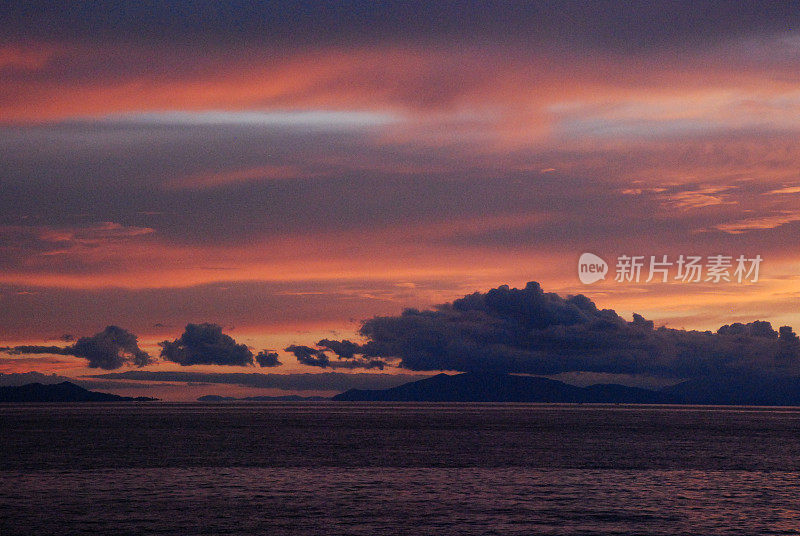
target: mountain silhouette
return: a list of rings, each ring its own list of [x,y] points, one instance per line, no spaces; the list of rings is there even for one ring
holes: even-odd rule
[[[800,378],[789,377],[781,378],[757,376],[745,377],[707,377],[694,379],[666,388],[662,391],[677,402],[683,404],[716,405],[789,406],[800,406]]]
[[[442,402],[528,402],[551,403],[625,403],[648,404],[670,403],[674,401],[668,394],[644,389],[619,385],[595,385],[588,387],[578,387],[554,380],[538,377],[521,376],[499,373],[464,373],[456,375],[441,374],[384,390],[365,390],[351,389],[332,398],[338,401],[419,401]]]
[[[109,402],[132,401],[152,401],[158,399],[146,397],[125,397],[112,394],[92,391],[83,388],[70,382],[66,381],[56,384],[45,385],[40,383],[33,383],[20,386],[8,386],[0,387],[0,402]]]

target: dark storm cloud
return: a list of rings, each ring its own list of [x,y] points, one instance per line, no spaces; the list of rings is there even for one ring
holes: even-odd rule
[[[181,337],[173,341],[165,341],[158,343],[162,348],[160,356],[164,359],[184,366],[199,365],[221,365],[244,366],[252,365],[254,356],[251,350],[245,344],[239,344],[231,337],[223,333],[221,326],[209,323],[195,324],[189,323]]]
[[[335,340],[323,339],[318,342],[318,346],[331,351],[338,355],[339,357],[349,359],[353,358],[356,353],[361,353],[361,345],[352,342],[348,340],[336,341]]]
[[[284,351],[292,353],[300,364],[325,368],[329,366],[330,361],[327,355],[323,352],[307,346],[301,345],[291,345],[284,349]]]
[[[329,368],[333,369],[337,368],[354,369],[358,368],[371,369],[377,368],[382,370],[389,365],[386,361],[378,359],[372,359],[354,358],[353,352],[351,347],[352,343],[349,341],[334,341],[322,340],[319,345],[323,347],[322,342],[326,342],[340,350],[344,351],[344,354],[338,354],[342,359],[331,360],[326,351],[332,349],[327,346],[320,348],[314,348],[302,345],[292,345],[286,348],[285,351],[292,353],[300,364],[323,368]]]
[[[642,374],[673,377],[689,377],[726,374],[776,373],[797,373],[800,369],[800,341],[788,326],[780,329],[780,336],[768,322],[726,325],[715,333],[658,328],[637,313],[629,323],[610,308],[601,310],[588,298],[582,295],[564,297],[543,291],[538,283],[531,282],[523,290],[502,286],[483,293],[477,292],[431,310],[406,309],[400,316],[375,317],[364,322],[360,331],[367,341],[360,349],[363,358],[400,359],[399,367],[414,370],[490,371],[520,373],[551,374],[578,371],[620,374]],[[320,360],[321,349],[299,347],[304,354]],[[329,341],[319,341],[329,348],[341,346]]]
[[[115,369],[127,364],[133,364],[139,368],[155,362],[147,353],[139,349],[136,335],[116,326],[107,326],[102,332],[90,337],[81,337],[72,347],[75,356],[87,359],[91,368]]]
[[[292,391],[342,391],[350,389],[385,389],[428,377],[428,375],[372,373],[350,373],[330,372],[291,374],[231,373],[212,373],[172,371],[129,371],[121,373],[113,373],[90,376],[97,379],[160,382],[197,382],[219,384],[230,384],[251,387]]]
[[[366,0],[350,2],[315,1],[255,2],[243,0],[220,2],[210,0],[161,3],[129,0],[104,0],[75,3],[12,0],[4,5],[4,21],[0,35],[9,38],[79,41],[117,40],[132,41],[149,39],[159,41],[256,41],[279,45],[372,44],[379,42],[413,41],[428,42],[445,38],[480,43],[490,41],[543,44],[556,39],[576,47],[649,48],[663,46],[687,46],[747,34],[781,32],[794,28],[800,18],[795,2],[732,2],[717,0],[646,2],[585,1],[569,0],[554,2],[537,1],[483,2],[477,0],[432,2],[417,0],[406,2],[377,2]]]
[[[797,361],[800,357],[800,339],[797,334],[793,333],[792,328],[785,326],[780,328],[779,332],[778,347],[778,351],[777,358],[789,362]]]
[[[279,357],[277,353],[266,350],[263,350],[256,355],[255,358],[256,363],[261,367],[273,367],[280,366],[283,364],[279,361]]]
[[[122,328],[113,325],[107,327],[102,331],[92,336],[79,338],[74,345],[65,347],[49,346],[32,346],[28,345],[0,348],[3,351],[12,355],[33,354],[69,355],[87,359],[89,368],[100,368],[108,370],[116,369],[128,364],[140,367],[145,366],[154,362],[153,358],[139,348],[136,335]]]

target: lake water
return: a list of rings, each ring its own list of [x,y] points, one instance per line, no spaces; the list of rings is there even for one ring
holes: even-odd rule
[[[281,403],[209,405],[156,403],[152,404],[47,405],[0,405],[0,534],[103,534],[426,535],[641,534],[656,535],[799,534],[800,526],[800,411],[786,409],[528,405],[520,404],[399,404]]]

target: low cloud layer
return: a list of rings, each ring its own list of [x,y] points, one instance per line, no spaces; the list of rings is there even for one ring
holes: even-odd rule
[[[709,376],[758,374],[793,375],[800,373],[800,340],[790,327],[781,327],[777,333],[768,322],[725,325],[716,332],[655,328],[654,324],[636,313],[629,322],[610,309],[600,309],[588,298],[582,295],[564,297],[543,291],[538,283],[530,282],[523,290],[502,286],[483,293],[478,292],[428,310],[408,309],[398,316],[378,316],[363,322],[360,332],[367,342],[354,348],[350,341],[319,341],[316,347],[293,347],[298,359],[320,363],[330,361],[328,351],[346,360],[385,360],[405,369],[424,371],[443,370],[551,374],[579,371],[618,374],[638,374],[678,378]]]
[[[280,374],[246,373],[218,373],[171,371],[128,371],[88,376],[93,379],[157,382],[183,382],[237,385],[247,387],[293,391],[334,391],[339,392],[351,389],[385,389],[429,377],[429,375],[405,374],[371,373],[362,372],[358,373],[328,372]]]
[[[147,353],[139,348],[136,335],[124,329],[117,326],[110,325],[100,332],[92,336],[79,338],[74,345],[65,347],[51,346],[20,346],[0,348],[3,351],[12,355],[35,354],[69,355],[87,359],[89,368],[99,368],[109,370],[118,369],[125,365],[131,365],[141,367],[154,363],[154,359]]]
[[[160,356],[165,360],[177,363],[183,366],[200,365],[216,365],[247,366],[254,365],[254,358],[260,367],[273,367],[281,364],[276,353],[265,350],[255,356],[246,345],[237,343],[232,337],[223,333],[221,326],[209,323],[195,324],[189,323],[186,327],[184,333],[177,339],[173,341],[163,341],[158,344],[162,348]]]

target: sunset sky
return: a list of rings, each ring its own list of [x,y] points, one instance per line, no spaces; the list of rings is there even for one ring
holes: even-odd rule
[[[0,12],[0,346],[65,346],[114,324],[138,336],[139,347],[157,359],[160,341],[179,339],[188,323],[214,323],[241,345],[278,351],[282,367],[183,365],[163,360],[138,369],[129,365],[112,370],[289,374],[332,372],[300,363],[283,348],[328,338],[357,340],[360,322],[376,315],[397,315],[406,307],[424,308],[505,284],[518,288],[537,280],[546,292],[584,295],[630,320],[635,311],[659,326],[704,330],[755,320],[800,327],[800,8],[792,2],[259,2],[11,1]],[[721,255],[763,257],[758,282],[615,282],[613,265],[619,256]],[[389,370],[338,370],[317,384],[277,388],[204,380],[156,383],[94,378],[93,385],[111,392],[187,400],[209,393],[241,395],[338,392],[344,384],[322,381],[344,374],[417,374],[390,366]],[[107,372],[74,355],[5,353],[0,353],[0,373],[38,372],[79,379]],[[579,282],[577,262],[583,252],[595,253],[611,264],[608,278],[590,286]]]

